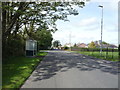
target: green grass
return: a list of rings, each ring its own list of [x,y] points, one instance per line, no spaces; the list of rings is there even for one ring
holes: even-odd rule
[[[102,52],[102,57],[100,56],[100,52],[95,52],[81,51],[73,51],[75,52],[86,55],[91,56],[102,59],[113,61],[118,61],[118,52],[113,52],[113,59],[112,56],[112,52],[108,52],[107,58],[106,56],[106,52]]]
[[[48,54],[45,52],[41,52],[36,55],[38,56],[46,56]]]
[[[10,57],[8,60],[8,62],[3,63],[3,74],[2,72],[3,77],[2,84],[2,88],[18,88],[23,84],[26,79],[27,78],[28,78],[34,69],[42,59],[43,58],[31,57],[26,57],[22,56],[24,57]],[[47,55],[47,52],[39,52],[38,54],[39,56],[43,56]]]

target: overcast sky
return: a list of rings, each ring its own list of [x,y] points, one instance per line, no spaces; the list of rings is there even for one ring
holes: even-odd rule
[[[85,44],[92,42],[90,41],[100,40],[101,38],[101,27],[100,29],[101,21],[101,8],[97,7],[100,5],[103,5],[104,9],[103,13],[104,11],[103,19],[104,17],[103,24],[103,41],[105,41],[109,43],[117,45],[118,43],[118,2],[113,0],[111,2],[105,1],[107,2],[98,2],[99,0],[96,1],[94,0],[87,3],[86,2],[86,6],[83,8],[74,7],[78,10],[79,14],[80,15],[74,16],[68,16],[69,22],[68,21],[66,22],[59,20],[56,22],[58,30],[53,35],[54,40],[60,40],[61,44],[64,45],[65,43],[69,43],[69,35],[71,32],[71,42],[72,44],[77,43],[87,43]]]

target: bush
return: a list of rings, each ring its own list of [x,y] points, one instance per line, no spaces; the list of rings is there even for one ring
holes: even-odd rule
[[[7,41],[6,45],[2,44],[6,47],[4,48],[3,49],[3,59],[7,59],[8,57],[15,56],[23,56],[25,53],[25,40],[19,35],[15,36],[11,36]]]
[[[65,50],[69,49],[69,47],[65,46],[64,49]]]

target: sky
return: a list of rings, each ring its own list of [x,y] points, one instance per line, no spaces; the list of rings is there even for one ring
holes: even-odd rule
[[[59,40],[61,43],[63,45],[70,42],[70,34],[71,36],[71,42],[72,44],[79,43],[85,43],[87,44],[91,42],[92,41],[100,40],[101,38],[101,13],[102,9],[99,7],[97,6],[102,5],[103,7],[103,38],[102,36],[103,41],[108,42],[108,43],[118,45],[118,1],[113,0],[109,1],[101,2],[98,0],[93,0],[86,3],[85,7],[82,8],[74,7],[78,10],[79,14],[80,15],[73,16],[75,15],[69,16],[68,17],[69,21],[63,22],[65,21],[59,20],[56,22],[58,30],[53,35],[54,40]]]

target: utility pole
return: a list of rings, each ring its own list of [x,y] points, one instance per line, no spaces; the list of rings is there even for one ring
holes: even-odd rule
[[[103,28],[103,6],[101,5],[97,6],[100,7],[102,9],[101,22],[101,37],[100,50],[100,54],[102,57],[102,49],[103,47],[102,40]]]
[[[71,32],[70,30],[69,37],[69,38],[70,50],[71,52]]]

